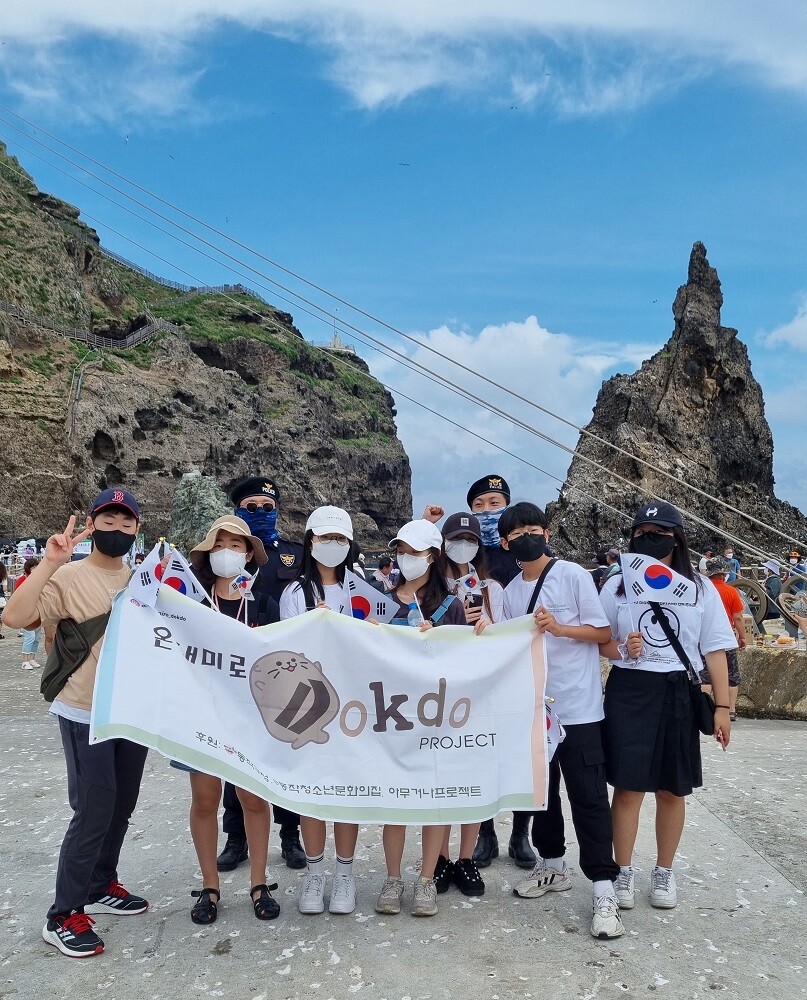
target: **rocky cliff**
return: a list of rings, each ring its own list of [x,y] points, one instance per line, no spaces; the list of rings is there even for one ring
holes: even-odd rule
[[[562,551],[587,561],[596,549],[609,546],[625,535],[634,511],[653,492],[716,525],[777,553],[788,546],[782,539],[684,487],[685,482],[793,536],[807,541],[807,520],[797,509],[775,497],[772,466],[773,442],[765,414],[761,388],[753,376],[747,351],[734,329],[721,326],[722,289],[716,270],[709,265],[703,243],[695,243],[691,253],[687,283],[679,288],[673,304],[674,330],[667,344],[632,375],[617,375],[603,383],[589,424],[581,436],[558,502],[549,505],[550,524]],[[689,538],[699,550],[710,542],[722,547],[722,535],[688,522]],[[590,492],[631,517],[621,517],[575,491],[575,487]],[[646,465],[614,450],[613,444],[642,460]],[[586,460],[593,460],[609,471],[600,471]]]
[[[243,475],[265,473],[275,477],[282,491],[281,528],[285,534],[300,535],[312,507],[328,502],[343,506],[353,514],[358,537],[366,547],[382,545],[411,514],[411,475],[408,459],[397,437],[393,398],[370,376],[364,361],[349,353],[320,351],[305,342],[289,316],[239,287],[218,291],[206,289],[179,292],[105,255],[94,232],[80,222],[79,210],[43,193],[0,144],[0,305],[29,311],[41,320],[0,311],[0,535],[40,535],[62,527],[67,513],[85,511],[92,497],[105,486],[123,484],[142,500],[147,536],[167,533],[175,489],[182,475],[195,469],[226,486]],[[51,322],[113,339],[101,351],[47,330]],[[127,347],[123,339],[159,319],[174,325],[143,343]]]

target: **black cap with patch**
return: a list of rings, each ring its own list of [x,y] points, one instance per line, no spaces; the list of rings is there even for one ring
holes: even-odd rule
[[[230,499],[236,509],[246,497],[263,495],[274,500],[275,504],[279,506],[279,487],[274,479],[263,477],[249,477],[236,482],[230,489]]]
[[[478,496],[490,492],[497,492],[502,494],[505,498],[508,504],[510,503],[510,488],[506,481],[502,476],[490,475],[482,478],[473,483],[470,488],[467,495],[467,501],[469,508]]]
[[[461,512],[450,515],[446,520],[442,529],[443,536],[447,541],[464,534],[471,534],[481,541],[481,529],[477,517],[469,512]]]
[[[655,524],[668,528],[678,527],[683,529],[684,525],[682,517],[678,510],[671,504],[661,501],[653,501],[641,507],[635,515],[632,528],[645,524]]]

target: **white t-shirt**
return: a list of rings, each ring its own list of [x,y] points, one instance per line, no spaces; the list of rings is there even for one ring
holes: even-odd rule
[[[737,648],[737,640],[731,627],[718,591],[706,577],[696,574],[699,583],[697,604],[693,606],[677,605],[663,606],[673,631],[677,636],[695,671],[702,669],[701,654]],[[640,631],[643,639],[643,652],[637,662],[611,661],[618,667],[664,673],[686,669],[669,643],[657,621],[653,609],[646,605],[629,605],[625,595],[617,596],[616,591],[621,579],[607,580],[600,594],[602,606],[609,621],[613,637],[623,644],[629,632]]]
[[[482,618],[488,618],[494,623],[502,621],[504,617],[504,588],[495,580],[487,579],[485,589],[489,597],[490,609],[490,617],[483,601]],[[473,591],[460,580],[448,576],[446,581],[449,591],[464,602],[466,598],[473,593],[483,593],[482,589]]]
[[[544,632],[547,667],[546,695],[555,698],[554,708],[561,723],[565,725],[574,725],[601,721],[604,716],[602,701],[602,683],[598,647],[596,643],[556,637]],[[574,563],[558,560],[547,573],[535,606],[543,605],[560,624],[607,627],[609,623],[604,613],[591,574]],[[525,581],[521,572],[506,587],[504,593],[504,619],[524,617],[537,581]]]
[[[285,620],[307,612],[304,590],[296,580],[287,585],[282,594],[279,604],[280,619]],[[346,584],[333,584],[324,587],[324,600],[331,610],[351,616],[352,612],[348,588]],[[315,589],[315,606],[317,601]]]

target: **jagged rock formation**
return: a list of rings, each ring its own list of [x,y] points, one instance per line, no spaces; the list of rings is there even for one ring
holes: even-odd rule
[[[305,342],[289,316],[239,287],[220,295],[206,288],[180,293],[104,255],[95,234],[80,222],[77,209],[40,191],[0,143],[0,300],[60,323],[120,339],[160,318],[177,326],[134,348],[90,352],[87,345],[53,335],[43,328],[0,310],[0,534],[35,537],[64,527],[66,513],[84,511],[95,494],[106,486],[123,484],[142,500],[147,539],[168,534],[175,489],[185,473],[197,470],[224,488],[245,474],[272,474],[282,489],[280,530],[292,537],[300,535],[310,510],[323,503],[336,503],[352,512],[358,540],[367,548],[382,545],[411,514],[411,471],[395,429],[393,399],[370,375],[365,362],[348,352],[321,352]]]
[[[168,538],[171,543],[186,552],[203,539],[210,525],[219,517],[232,512],[232,507],[226,495],[212,477],[202,476],[197,469],[183,475],[175,491]]]
[[[807,542],[807,521],[800,511],[775,497],[772,466],[773,444],[760,386],[752,375],[747,350],[734,329],[721,326],[720,313],[723,300],[718,274],[709,264],[702,242],[692,248],[687,283],[679,288],[673,304],[674,330],[669,342],[632,375],[617,375],[604,382],[595,404],[593,418],[582,433],[559,500],[548,507],[552,530],[560,550],[583,560],[626,535],[633,513],[652,492],[769,551],[780,552],[788,543],[685,487],[689,483],[774,527]],[[688,522],[688,533],[696,548],[723,543],[722,535]],[[622,517],[575,491],[576,486],[630,516]],[[614,444],[647,464],[613,450]],[[587,459],[599,463],[607,472],[595,468]]]

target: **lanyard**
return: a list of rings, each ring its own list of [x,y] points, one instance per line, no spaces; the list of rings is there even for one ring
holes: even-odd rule
[[[235,620],[239,621],[243,609],[244,611],[244,624],[247,624],[245,606],[245,600],[243,595],[236,613]],[[223,613],[219,607],[218,598],[215,592],[215,584],[210,593],[211,602],[213,606],[218,613]]]

